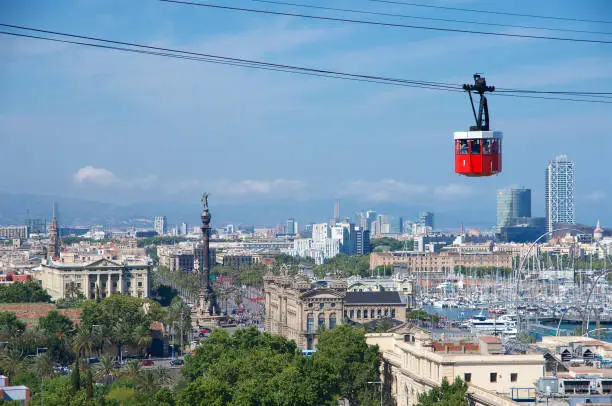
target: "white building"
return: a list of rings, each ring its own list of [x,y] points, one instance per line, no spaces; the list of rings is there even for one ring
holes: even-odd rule
[[[154,229],[157,233],[159,235],[163,235],[167,234],[167,221],[166,216],[156,216],[154,219]]]

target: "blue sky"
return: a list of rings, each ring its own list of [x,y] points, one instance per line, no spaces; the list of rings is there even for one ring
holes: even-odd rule
[[[489,98],[493,128],[504,132],[504,173],[486,179],[469,179],[453,174],[452,132],[468,128],[472,119],[467,95],[318,78],[79,47],[0,36],[0,156],[4,169],[0,189],[8,192],[55,194],[116,203],[146,201],[171,202],[195,199],[204,189],[219,203],[243,204],[288,199],[304,202],[338,197],[365,208],[397,204],[437,211],[486,211],[494,225],[495,189],[513,184],[533,189],[533,215],[543,215],[544,168],[548,161],[563,152],[576,162],[576,206],[578,222],[612,224],[612,183],[607,159],[612,155],[612,106],[496,97]],[[152,0],[88,0],[66,1],[4,0],[0,6],[1,22],[208,53],[392,77],[458,83],[470,82],[473,72],[483,72],[491,84],[508,88],[612,91],[612,46],[367,26],[242,13],[163,3]],[[612,4],[605,0],[479,1],[436,0],[432,4],[536,14],[612,20]],[[311,1],[307,3],[404,14],[612,32],[612,24],[590,24],[423,9],[358,0]],[[344,17],[506,32],[551,34],[524,29],[441,23],[386,17],[348,15]],[[218,4],[336,16],[343,14],[261,4],[246,0],[218,1]],[[612,35],[552,33],[559,36],[592,37],[612,40]]]

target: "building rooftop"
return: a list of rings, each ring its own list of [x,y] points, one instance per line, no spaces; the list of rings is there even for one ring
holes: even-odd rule
[[[394,291],[383,291],[381,292],[347,292],[345,299],[345,304],[353,305],[358,304],[364,304],[368,305],[377,304],[393,304],[402,305],[403,303],[401,298],[398,292]]]
[[[501,344],[501,340],[499,337],[491,336],[479,336],[479,340],[480,340],[488,344]]]

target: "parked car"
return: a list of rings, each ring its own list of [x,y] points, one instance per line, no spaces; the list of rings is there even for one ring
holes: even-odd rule
[[[180,359],[174,359],[170,361],[170,365],[175,366],[184,365],[184,360]]]
[[[144,360],[140,362],[140,365],[143,366],[152,366],[154,365],[154,361],[152,360]]]

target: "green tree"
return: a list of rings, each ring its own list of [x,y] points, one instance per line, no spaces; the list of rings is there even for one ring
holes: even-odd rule
[[[36,282],[32,281],[26,282],[17,282],[10,284],[0,285],[0,303],[24,303],[43,302],[47,303],[51,301],[50,295]]]
[[[453,384],[449,384],[448,380],[444,376],[441,386],[432,388],[429,392],[422,393],[418,397],[418,406],[467,406],[468,404],[466,396],[467,388],[467,384],[458,377],[455,378]]]
[[[93,387],[93,376],[91,368],[87,365],[86,384],[86,398],[88,399],[92,399],[93,397],[94,392]]]
[[[0,337],[3,341],[7,341],[13,339],[17,336],[19,336],[25,331],[26,327],[25,323],[21,321],[17,318],[15,313],[11,312],[0,312]]]
[[[79,361],[78,355],[74,363],[71,373],[71,392],[73,395],[80,391],[81,387]]]
[[[319,338],[318,350],[314,357],[328,360],[340,376],[339,385],[340,394],[346,397],[351,404],[358,404],[358,400],[363,393],[375,390],[366,382],[379,380],[380,366],[381,361],[377,346],[370,346],[366,343],[364,332],[346,325],[342,325],[336,328],[324,331]]]

